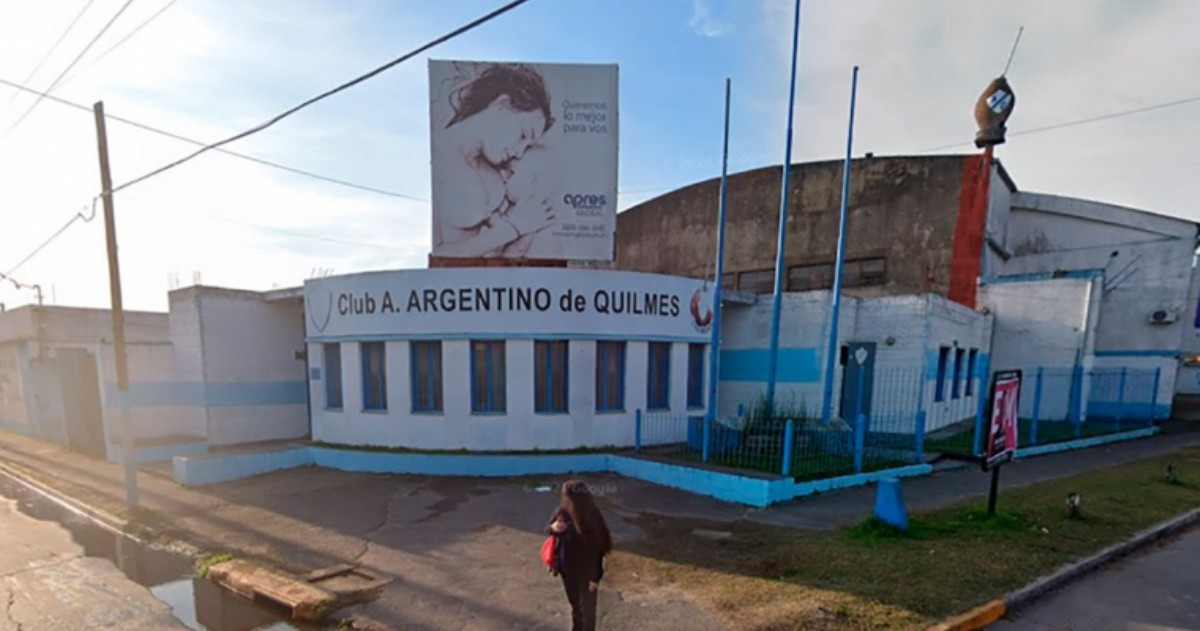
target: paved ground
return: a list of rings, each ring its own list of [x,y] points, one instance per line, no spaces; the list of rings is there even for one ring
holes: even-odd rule
[[[1200,530],[1194,530],[1177,539],[1085,578],[1019,612],[1014,619],[989,626],[989,631],[1192,631],[1200,628]]]
[[[107,560],[83,557],[83,551],[65,530],[52,523],[37,521],[18,512],[12,502],[0,498],[0,605],[4,610],[0,617],[0,631],[73,631],[78,629],[107,628],[135,631],[169,631],[187,629],[172,617],[169,607],[155,599],[149,591],[127,578]]]
[[[557,499],[536,489],[556,479],[489,480],[355,474],[307,467],[201,489],[185,489],[162,477],[144,474],[140,478],[144,503],[168,532],[210,551],[233,551],[301,571],[350,561],[395,580],[377,600],[353,612],[405,631],[440,629],[501,630],[563,629],[569,613],[559,583],[547,575],[538,558],[542,528]],[[644,512],[720,523],[744,519],[787,526],[825,529],[860,520],[870,512],[873,496],[870,488],[831,493],[766,510],[755,510],[615,476],[587,476],[591,485],[602,497],[618,546],[644,537],[637,520]],[[654,585],[621,568],[617,557],[600,598],[605,628],[656,630],[722,631],[723,627],[680,592]],[[0,432],[0,461],[116,513],[122,510],[121,468],[68,453],[47,444]],[[1200,440],[1200,433],[1186,433],[1007,465],[1002,479],[1006,487],[1026,484],[1165,453]],[[904,489],[910,508],[925,508],[987,493],[987,477],[971,467],[906,481]]]

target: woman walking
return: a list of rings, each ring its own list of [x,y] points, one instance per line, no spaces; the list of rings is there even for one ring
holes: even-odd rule
[[[612,549],[611,536],[605,520],[587,486],[581,481],[573,480],[563,484],[560,504],[547,528],[547,533],[556,537],[556,554],[552,569],[560,574],[572,611],[572,631],[594,631],[596,627],[596,608],[598,585],[603,576],[603,559]]]

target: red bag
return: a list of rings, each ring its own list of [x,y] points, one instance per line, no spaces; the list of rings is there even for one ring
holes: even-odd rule
[[[555,548],[556,542],[554,536],[549,536],[542,545],[541,556],[543,563],[549,568],[553,568],[553,564],[555,555]]]

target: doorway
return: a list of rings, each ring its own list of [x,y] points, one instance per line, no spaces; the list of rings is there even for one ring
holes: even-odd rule
[[[849,342],[841,347],[839,361],[842,371],[842,384],[840,402],[840,417],[851,425],[860,413],[865,417],[870,416],[872,400],[876,351],[876,342]],[[859,398],[861,384],[861,399]]]

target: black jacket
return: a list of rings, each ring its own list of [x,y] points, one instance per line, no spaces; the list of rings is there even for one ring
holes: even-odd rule
[[[560,507],[554,512],[545,529],[545,533],[556,536],[556,556],[560,566],[557,570],[569,579],[586,577],[588,581],[599,583],[604,574],[603,561],[603,554],[581,536],[566,511]],[[561,517],[567,525],[567,530],[561,534],[552,532],[551,525]]]

